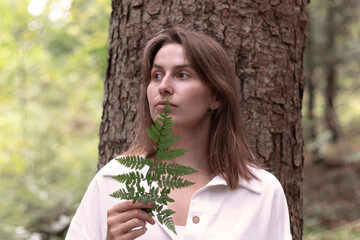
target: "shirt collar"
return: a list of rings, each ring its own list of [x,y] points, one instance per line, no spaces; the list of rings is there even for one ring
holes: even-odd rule
[[[260,194],[261,192],[261,186],[260,181],[254,178],[250,179],[252,180],[247,181],[243,179],[239,179],[238,184],[239,187],[242,187],[255,193]],[[214,177],[206,186],[220,186],[218,185],[228,186],[228,185],[226,181],[221,175],[218,175]],[[254,172],[253,168],[252,171]]]
[[[260,180],[258,180],[254,178],[250,179],[252,180],[247,181],[243,179],[239,179],[238,183],[239,187],[241,187],[246,188],[246,189],[255,193],[260,194],[261,192],[261,187]],[[119,164],[115,159],[114,164],[118,165],[116,166],[111,166],[113,167],[108,166],[108,168],[104,169],[103,175],[106,176],[117,176],[119,173],[119,168],[117,167],[125,167]],[[217,175],[205,186],[220,186],[218,185],[228,186],[228,185],[226,181],[221,175]],[[256,175],[257,169],[250,167],[249,167],[252,172]],[[141,154],[140,156],[144,158],[146,158],[147,154]],[[146,172],[148,168],[144,168],[141,172]],[[120,158],[122,156],[120,156],[116,158]]]

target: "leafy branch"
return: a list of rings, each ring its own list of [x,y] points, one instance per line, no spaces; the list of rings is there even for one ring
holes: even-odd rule
[[[180,136],[174,136],[172,130],[173,123],[170,114],[169,102],[167,101],[164,108],[164,113],[160,113],[160,117],[156,118],[151,128],[145,130],[154,143],[155,159],[145,158],[138,156],[127,156],[116,159],[119,163],[135,171],[118,175],[113,178],[119,182],[125,184],[125,188],[120,189],[111,194],[112,197],[128,200],[133,200],[133,202],[150,202],[157,205],[148,212],[153,216],[157,217],[158,221],[176,234],[175,227],[171,215],[175,213],[172,209],[164,208],[170,202],[175,202],[169,196],[171,190],[186,187],[195,184],[181,177],[187,175],[197,172],[195,169],[184,165],[173,163],[163,162],[166,160],[172,160],[187,153],[187,149],[168,149],[179,140]],[[145,176],[140,170],[146,167],[148,168]],[[149,186],[147,191],[144,186],[145,183]]]

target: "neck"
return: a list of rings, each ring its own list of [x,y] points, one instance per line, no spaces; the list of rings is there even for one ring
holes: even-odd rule
[[[189,151],[184,155],[175,159],[175,162],[181,164],[189,166],[198,170],[208,170],[208,146],[210,126],[210,122],[206,123],[208,124],[203,124],[190,129],[180,129],[174,128],[174,135],[181,136],[178,142],[171,147],[174,148],[183,148]]]

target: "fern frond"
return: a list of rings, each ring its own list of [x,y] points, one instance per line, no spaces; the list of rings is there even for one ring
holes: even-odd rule
[[[140,183],[142,181],[146,180],[146,179],[143,174],[142,174],[138,172],[128,172],[130,173],[126,173],[115,176],[112,178],[121,183],[126,183],[128,185],[137,184],[135,183]]]
[[[155,127],[153,125],[151,131],[150,129],[146,129],[146,131],[148,135],[152,140],[155,144],[156,143],[159,141],[160,135],[160,130],[159,130]],[[158,121],[156,119],[155,122],[156,123],[159,125]]]
[[[118,189],[120,190],[116,191],[109,195],[115,198],[121,198],[119,199],[129,200],[133,199],[136,195],[136,193],[134,192],[127,192],[127,191],[123,189]]]
[[[173,176],[182,176],[189,175],[193,173],[197,172],[197,170],[187,166],[179,164],[162,162],[158,162],[156,165],[155,170],[156,173],[161,174],[167,174]]]
[[[119,190],[111,194],[112,197],[129,200],[154,203],[155,207],[148,212],[153,216],[156,215],[160,223],[163,224],[176,234],[175,227],[171,215],[175,213],[173,210],[164,208],[169,202],[174,202],[174,199],[170,198],[169,195],[172,189],[190,186],[195,183],[186,180],[180,177],[196,172],[196,170],[180,164],[163,162],[165,160],[170,160],[183,155],[188,151],[184,149],[168,149],[179,140],[179,136],[173,136],[172,128],[173,124],[172,119],[169,115],[170,113],[169,102],[167,101],[165,105],[164,112],[159,114],[161,116],[156,119],[150,129],[145,130],[155,144],[154,148],[155,152],[155,160],[139,157],[141,156],[129,156],[118,158],[119,163],[133,170],[139,170],[147,166],[149,167],[145,175],[137,171],[121,174],[112,178],[121,183],[125,183],[125,188]],[[146,191],[141,184],[146,182],[150,188]],[[158,186],[153,186],[153,182],[156,182]]]
[[[172,131],[173,121],[172,123],[172,118],[168,116],[170,112],[164,114],[160,113],[161,119],[163,123],[163,126],[162,127],[171,131]]]
[[[157,179],[157,182],[160,188],[162,188],[164,187],[173,189],[178,188],[182,188],[190,186],[194,184],[194,183],[176,176],[172,176],[168,175],[167,177],[163,176],[161,176],[161,179]]]
[[[184,155],[187,151],[186,149],[172,149],[170,150],[158,150],[156,154],[156,159],[159,161],[167,160],[171,160],[177,157]]]
[[[171,217],[172,214],[175,213],[175,212],[170,209],[166,209],[158,213],[157,218],[160,223],[165,225],[165,226],[176,234],[177,234],[176,231],[173,220]]]
[[[167,196],[171,191],[171,189],[167,188],[162,188],[161,193],[162,196]]]
[[[146,129],[146,131],[148,135],[153,141],[154,143],[158,143],[160,141],[161,137],[171,134],[172,136],[172,128],[171,130],[172,125],[171,118],[161,113],[160,114],[161,117],[157,117],[154,122],[154,125],[152,125],[151,129]],[[160,123],[161,121],[161,125]]]
[[[180,137],[178,136],[173,136],[172,134],[168,135],[170,134],[164,136],[160,136],[159,140],[158,147],[160,150],[164,150],[168,148],[174,144],[178,141]]]
[[[141,169],[145,166],[148,165],[146,166],[152,167],[154,164],[153,160],[151,159],[144,158],[140,156],[126,156],[115,159],[119,162],[119,163],[129,168],[137,170]]]
[[[167,195],[166,195],[159,197],[157,200],[157,202],[162,204],[167,205],[168,202],[174,202],[174,199],[171,198]]]

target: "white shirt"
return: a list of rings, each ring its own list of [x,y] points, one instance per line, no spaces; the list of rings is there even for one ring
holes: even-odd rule
[[[196,191],[191,199],[187,221],[181,238],[156,221],[155,225],[146,224],[147,232],[137,239],[142,240],[165,240],[169,239],[194,240],[202,239],[207,240],[291,240],[289,217],[285,195],[279,181],[270,173],[261,169],[252,169],[253,173],[262,181],[253,179],[249,182],[240,179],[238,188],[231,190],[224,179],[220,176],[216,176],[205,186]],[[124,186],[111,178],[128,170],[124,166],[119,164],[116,160],[112,160],[99,171],[90,184],[71,222],[67,235],[65,240],[105,240],[107,231],[107,209],[121,201],[108,195]]]

